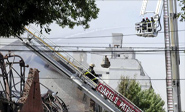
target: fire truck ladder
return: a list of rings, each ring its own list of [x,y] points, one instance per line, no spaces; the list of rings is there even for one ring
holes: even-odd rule
[[[31,50],[33,51],[39,56],[55,68],[59,73],[63,74],[77,85],[79,89],[80,89],[88,96],[103,108],[108,111],[115,112],[119,112],[120,110],[116,105],[115,107],[114,103],[107,99],[103,97],[102,96],[99,92],[92,89],[93,86],[93,88],[97,87],[97,83],[96,85],[92,80],[88,80],[88,81],[91,85],[90,87],[88,84],[84,84],[84,82],[82,79],[82,77],[86,78],[81,74],[88,69],[88,66],[85,66],[81,64],[76,60],[68,53],[66,52],[62,49],[58,47],[52,42],[43,35],[37,30],[31,26],[28,26],[25,30],[28,34],[27,38],[24,38],[18,37],[23,43],[27,47]],[[142,112],[142,110],[141,110],[131,102],[121,95],[111,88],[109,89],[113,91],[120,96],[121,96],[122,99],[126,99],[125,101],[128,101],[125,103],[132,105],[131,109],[132,108],[140,110],[135,112]],[[98,80],[102,83],[106,85],[101,79]]]

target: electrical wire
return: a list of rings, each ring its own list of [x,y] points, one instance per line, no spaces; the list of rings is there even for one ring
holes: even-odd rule
[[[14,42],[13,44],[5,43],[7,42],[2,42],[1,41],[0,46],[4,46],[2,45],[6,46],[4,45],[9,46],[25,46],[25,45],[18,43],[20,42]],[[125,43],[123,44],[122,43],[122,47],[124,45],[131,44],[137,45],[138,44],[143,44],[144,45],[149,44],[149,45],[153,44],[160,45],[164,45],[164,43]],[[67,45],[74,44],[112,44],[110,43],[91,43],[93,42],[89,43],[85,42],[87,43],[75,43],[77,42],[73,43],[69,43],[63,42],[65,43],[60,43],[64,45],[67,44]],[[60,47],[60,45],[55,45],[57,46],[50,46],[53,47]],[[181,44],[185,44],[185,43],[179,43]],[[41,45],[37,45],[35,46],[39,46]]]
[[[155,78],[151,79],[150,78],[148,79],[142,79],[144,78],[140,79],[129,78],[129,80],[169,80],[167,79],[161,78],[153,79]],[[52,77],[39,77],[39,79],[56,79],[61,80],[62,79],[66,79],[70,80],[69,78],[65,78],[57,77],[56,78]],[[106,79],[100,78],[103,80],[123,80],[120,78],[116,78]],[[80,78],[78,77],[76,78],[74,77],[70,79],[78,79]],[[177,80],[185,80],[185,79],[181,78],[182,79],[174,79]],[[13,77],[16,78],[21,78],[19,77]],[[29,77],[24,77],[27,78]],[[170,80],[172,80],[171,78]],[[90,80],[90,79],[89,78],[89,80]]]
[[[124,53],[137,52],[135,53],[140,52],[163,52],[167,50],[163,49],[156,49],[158,50],[153,49],[151,50],[91,50],[93,51],[89,50],[64,50],[66,51],[62,50],[58,50],[54,51],[48,50],[36,50],[39,52],[92,52],[90,53],[95,52],[101,52],[99,53],[104,52],[121,52],[123,53],[126,52]],[[0,51],[10,51],[25,52],[31,52],[29,51],[36,52],[33,50],[27,50],[13,49],[0,49]],[[183,49],[175,50],[171,49],[170,51],[180,51],[184,52],[185,50]]]
[[[115,47],[100,46],[95,45],[97,46],[94,46],[90,45],[92,46],[83,45],[79,46],[81,45],[75,46],[70,46],[64,45],[66,46],[62,45],[58,45],[54,46],[49,46],[55,48],[57,47],[58,49],[58,47],[63,48],[67,47],[70,48],[74,48],[72,47],[77,48],[103,48],[116,49]],[[165,49],[165,47],[153,47],[149,46],[151,47],[147,46],[149,47],[145,46],[141,46],[143,47],[121,47],[122,50],[125,50],[129,48],[130,50],[130,48],[135,49]],[[4,46],[5,47],[0,49],[6,49],[8,47],[14,47],[14,50],[16,46],[23,47],[21,46],[26,46],[24,45],[19,44],[21,45],[9,45],[11,44],[7,45],[5,44],[0,44],[0,46]],[[39,45],[36,45],[34,46],[39,48],[44,46]],[[185,46],[181,46],[181,47],[178,48],[180,49],[185,49]]]

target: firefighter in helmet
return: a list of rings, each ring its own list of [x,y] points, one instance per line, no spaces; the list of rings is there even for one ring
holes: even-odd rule
[[[146,17],[146,22],[150,22],[151,21],[147,18],[149,17]]]
[[[95,67],[95,64],[90,64],[88,69],[85,73],[84,75],[88,77],[97,84],[98,83],[98,79],[95,77],[99,77],[98,76],[95,72],[93,68]]]
[[[151,15],[151,22],[153,29],[154,32],[156,32],[156,30],[155,21],[153,17]]]
[[[146,30],[146,21],[144,17],[142,18],[142,21],[141,21],[141,27],[143,28],[140,30],[140,33],[145,32],[143,30]],[[141,31],[142,30],[142,31]]]
[[[151,22],[154,23],[155,21],[153,17],[151,15]]]
[[[145,18],[143,17],[141,22],[146,22]]]
[[[152,27],[151,22],[148,18],[147,16],[146,18],[147,30],[149,32],[153,31],[152,30]]]

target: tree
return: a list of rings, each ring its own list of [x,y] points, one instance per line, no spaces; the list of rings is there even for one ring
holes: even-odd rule
[[[183,12],[179,12],[177,16],[182,18],[179,19],[181,20],[179,21],[182,21],[184,20],[185,22],[185,0],[177,0],[180,2],[179,5],[181,7],[181,11]]]
[[[55,21],[58,24],[62,27],[69,26],[67,27],[73,28],[76,24],[77,26],[81,25],[85,27],[83,28],[87,28],[89,27],[89,23],[92,19],[96,19],[99,11],[100,10],[96,7],[95,0],[0,0],[0,36],[8,36],[6,37],[12,36],[16,36],[21,34],[24,32],[24,28],[25,26],[33,23],[40,26],[42,28],[40,29],[45,29],[46,33],[50,31],[49,25]]]
[[[136,105],[142,110],[145,112],[165,112],[164,107],[163,109],[164,103],[164,102],[159,95],[155,93],[152,87],[147,90],[141,90],[141,87],[138,82],[135,81],[137,80],[131,80],[126,77],[121,77],[121,81],[118,86],[118,91],[132,102]]]

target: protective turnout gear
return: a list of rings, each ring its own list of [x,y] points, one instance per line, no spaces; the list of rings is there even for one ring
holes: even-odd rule
[[[146,22],[150,22],[151,21],[147,18],[149,17],[146,17]]]
[[[98,83],[98,79],[95,77],[99,77],[98,76],[93,69],[93,68],[95,65],[94,64],[90,64],[90,65],[89,69],[83,74],[86,76],[96,83]]]
[[[146,30],[146,21],[144,17],[143,18],[141,22],[141,26],[139,27],[142,27],[142,30]],[[141,29],[140,32],[141,34]]]
[[[144,18],[143,18],[141,22],[144,22],[142,23],[146,22]]]
[[[151,22],[154,23],[155,21],[152,16],[151,18]]]

